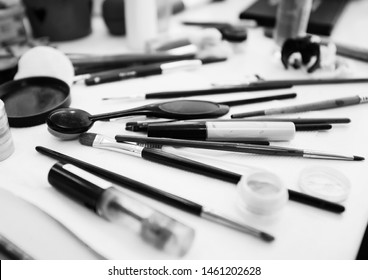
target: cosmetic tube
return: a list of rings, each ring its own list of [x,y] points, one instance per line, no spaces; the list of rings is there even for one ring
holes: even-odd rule
[[[109,182],[75,166],[70,164],[66,164],[56,163],[51,169],[48,175],[49,183],[58,190],[66,194],[93,210],[100,216],[110,221],[132,229],[139,233],[143,240],[158,249],[177,256],[183,256],[189,249],[193,241],[195,233],[193,229],[158,211],[117,189]]]
[[[186,121],[188,122],[174,123],[152,124],[148,125],[147,132],[147,137],[163,137],[179,139],[216,141],[229,141],[227,142],[252,140],[265,141],[288,141],[294,138],[295,132],[295,124],[291,122],[220,122],[222,121],[204,122],[200,121],[196,122]]]

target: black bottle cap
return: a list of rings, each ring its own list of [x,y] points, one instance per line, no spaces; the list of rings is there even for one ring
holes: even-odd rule
[[[160,137],[180,139],[197,140],[207,140],[207,128],[205,123],[183,123],[177,124],[149,124],[147,130],[147,137]]]
[[[105,190],[100,187],[64,168],[62,163],[55,163],[49,172],[48,176],[48,180],[51,185],[63,193],[66,194],[79,202],[83,204],[87,207],[96,211],[97,209],[97,204],[102,194]]]

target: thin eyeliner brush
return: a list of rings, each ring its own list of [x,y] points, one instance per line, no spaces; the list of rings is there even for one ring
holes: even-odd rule
[[[85,170],[127,189],[144,195],[162,202],[194,215],[201,217],[207,220],[212,221],[251,235],[261,239],[261,240],[269,242],[274,240],[273,236],[267,233],[247,225],[235,221],[220,215],[202,205],[201,205],[189,200],[150,186],[113,172],[63,154],[41,146],[37,146],[35,150],[42,154],[65,163],[71,163]]]
[[[332,125],[330,124],[326,124],[321,123],[317,124],[296,124],[295,127],[296,131],[313,131],[328,130],[332,129]]]
[[[230,107],[233,106],[243,105],[269,101],[274,100],[280,100],[292,98],[294,98],[298,95],[295,93],[285,93],[287,94],[272,95],[264,96],[260,97],[250,98],[239,100],[221,101],[217,103],[221,104],[226,105]]]
[[[254,117],[256,118],[238,119],[236,120],[241,121],[274,121],[276,122],[281,121],[292,122],[295,124],[317,124],[321,123],[326,124],[342,124],[349,123],[352,121],[348,118],[287,118],[281,117],[283,118],[274,117],[276,118],[266,117]],[[229,120],[225,120],[227,121],[231,121],[231,119]]]
[[[195,173],[218,179],[229,183],[236,184],[240,181],[241,175],[233,172],[200,162],[186,158],[187,157],[178,156],[160,149],[146,148],[129,144],[119,143],[105,136],[91,133],[85,133],[80,136],[79,140],[81,144],[97,148],[108,149],[112,149],[115,151],[121,151],[136,155],[148,160],[165,165],[186,170]],[[289,199],[305,204],[313,206],[333,212],[340,213],[345,210],[343,206],[319,199],[315,197],[306,195],[297,191],[289,190]]]
[[[118,142],[133,142],[147,144],[149,143],[154,144],[182,147],[189,147],[206,149],[230,151],[232,152],[249,153],[277,156],[285,156],[320,159],[340,160],[353,161],[360,161],[364,160],[364,157],[356,156],[349,156],[332,154],[321,152],[316,152],[307,150],[290,148],[275,146],[268,146],[249,144],[225,142],[203,141],[166,138],[152,137],[136,136],[120,135],[116,135],[114,139]]]
[[[144,95],[135,96],[127,97],[111,97],[103,98],[103,100],[129,99],[137,98],[148,99],[157,99],[178,98],[196,96],[210,95],[217,94],[233,93],[240,92],[249,92],[256,91],[269,90],[284,89],[291,88],[293,85],[285,83],[279,84],[280,83],[275,84],[271,83],[256,83],[254,84],[249,84],[233,86],[223,86],[204,89],[183,90],[179,91],[168,91],[148,93]]]

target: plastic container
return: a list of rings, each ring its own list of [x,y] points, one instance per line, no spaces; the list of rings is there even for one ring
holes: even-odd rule
[[[281,47],[286,39],[293,38],[305,35],[307,28],[311,10],[313,0],[280,0],[278,6],[276,18],[276,24],[274,37],[277,45]]]
[[[288,190],[281,181],[279,177],[272,173],[265,171],[256,171],[248,175],[243,176],[237,185],[237,189],[239,194],[242,207],[250,212],[255,214],[272,216],[277,214],[285,205],[288,200]]]
[[[314,196],[333,202],[342,202],[347,198],[351,188],[349,179],[346,176],[336,169],[323,166],[313,166],[304,169],[301,173],[299,179],[299,187],[306,193],[310,195]]]
[[[125,0],[125,19],[127,42],[129,48],[137,50],[144,50],[146,43],[156,37],[158,33],[158,20],[156,0]]]

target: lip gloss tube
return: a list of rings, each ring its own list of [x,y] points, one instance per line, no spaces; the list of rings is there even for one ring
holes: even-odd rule
[[[113,187],[111,183],[94,175],[71,164],[66,164],[56,163],[49,172],[48,177],[49,183],[58,190],[66,194],[93,210],[100,216],[110,221],[132,229],[140,234],[141,238],[146,242],[158,249],[174,255],[183,256],[189,249],[193,241],[195,233],[193,229],[143,203],[136,199]]]

